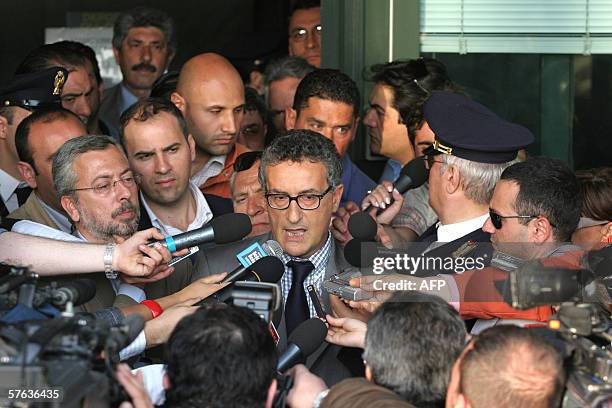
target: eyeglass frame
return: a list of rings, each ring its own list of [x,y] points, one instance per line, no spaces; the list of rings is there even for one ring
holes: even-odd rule
[[[286,210],[291,206],[291,202],[295,201],[299,208],[305,211],[311,211],[316,210],[320,207],[321,201],[328,193],[335,189],[330,185],[324,192],[320,194],[310,193],[304,193],[294,196],[284,193],[266,193],[265,196],[267,205],[271,208],[277,210]],[[299,197],[309,195],[314,196],[318,198],[318,202],[316,207],[312,208],[303,208],[300,204]],[[286,196],[289,200],[287,206],[283,208],[278,208],[271,205],[269,199],[273,196]]]
[[[125,188],[130,188],[138,184],[139,176],[130,171],[130,178],[133,180],[129,181],[130,185],[125,184],[126,180],[123,178],[128,174],[123,174],[125,175],[116,180],[111,180],[109,183],[108,191],[100,192],[99,189],[105,186],[96,186],[81,188],[75,188],[66,191],[70,193],[78,191],[82,191],[93,190],[96,195],[103,196],[107,196],[111,191],[115,189],[117,183],[121,183]]]
[[[318,34],[316,35],[320,40],[322,29],[322,24],[318,24],[314,26],[312,30],[308,30],[308,29],[302,27],[298,27],[292,30],[289,34],[289,38],[293,40],[293,41],[300,42],[300,43],[306,41],[306,40],[310,34],[311,35],[314,33]],[[303,30],[306,34],[302,37],[297,37],[298,33]]]
[[[429,154],[424,156],[424,163],[427,170],[430,170],[433,166],[434,163],[447,164],[443,161],[436,161],[434,158],[439,155],[435,154],[429,155]]]

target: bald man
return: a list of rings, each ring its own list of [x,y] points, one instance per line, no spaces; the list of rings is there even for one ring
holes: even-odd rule
[[[199,54],[186,62],[181,71],[176,91],[171,96],[171,100],[183,114],[188,128],[196,143],[196,154],[192,169],[191,179],[205,193],[231,198],[229,181],[233,171],[233,164],[237,156],[248,150],[235,142],[244,113],[244,85],[238,72],[225,57],[212,53]]]

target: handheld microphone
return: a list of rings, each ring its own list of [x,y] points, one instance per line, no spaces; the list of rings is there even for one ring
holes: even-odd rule
[[[348,223],[348,229],[350,233],[354,238],[359,239],[365,241],[371,241],[375,240],[377,232],[377,225],[375,220],[368,214],[364,212],[358,212],[350,216]]]
[[[269,240],[260,245],[256,242],[250,245],[245,249],[236,255],[240,263],[240,265],[227,275],[221,282],[222,283],[233,282],[240,279],[236,277],[240,277],[255,262],[269,255],[279,258],[282,255],[283,251],[279,243],[273,240]]]
[[[278,262],[282,262],[277,258],[273,256],[264,256],[251,265],[247,267],[241,265],[228,274],[221,282],[222,283],[241,281],[248,280],[262,282],[261,276],[257,274],[258,269],[260,271],[276,270]]]
[[[424,157],[417,157],[406,164],[402,169],[398,178],[394,183],[394,188],[397,189],[400,194],[402,194],[411,189],[417,188],[424,184],[428,179],[429,172],[425,166]],[[362,211],[368,212],[372,209],[371,205]],[[394,202],[393,197],[390,197],[391,201],[390,205]]]
[[[266,256],[257,261],[247,268],[241,279],[236,278],[235,280],[250,281],[273,283],[278,282],[284,273],[284,263],[277,258],[272,256]],[[233,282],[204,299],[197,304],[200,306],[210,303],[226,302],[228,300],[232,298]]]
[[[91,300],[96,295],[96,287],[95,280],[84,278],[82,279],[76,279],[70,282],[66,282],[62,287],[52,290],[51,298],[51,302],[54,306],[61,307],[65,306],[69,301],[75,306],[83,304]]]
[[[240,213],[230,213],[213,218],[210,222],[203,227],[174,236],[168,236],[164,240],[152,242],[146,245],[152,247],[156,242],[167,248],[171,252],[175,252],[187,248],[210,242],[218,244],[224,244],[240,240],[251,232],[252,226],[248,215]]]
[[[320,346],[326,337],[327,332],[327,328],[324,322],[317,318],[312,318],[303,322],[293,331],[289,337],[287,350],[279,357],[277,365],[277,371],[283,373],[297,364],[302,362]]]

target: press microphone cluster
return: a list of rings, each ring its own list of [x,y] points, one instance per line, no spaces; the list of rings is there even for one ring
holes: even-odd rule
[[[240,240],[249,234],[252,230],[252,226],[248,215],[240,213],[229,213],[214,218],[204,226],[200,228],[173,236],[168,236],[164,240],[151,242],[147,245],[152,247],[156,242],[167,248],[171,252],[175,252],[187,248],[213,242],[216,244],[224,244]]]

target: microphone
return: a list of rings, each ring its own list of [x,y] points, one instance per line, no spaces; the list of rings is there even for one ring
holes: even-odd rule
[[[404,194],[408,190],[420,187],[428,180],[428,175],[429,173],[425,166],[424,157],[417,157],[406,164],[402,169],[398,178],[394,183],[394,188],[397,189],[400,194]],[[370,204],[363,212],[368,212],[372,207]],[[393,201],[393,197],[390,197],[392,205]]]
[[[379,254],[379,247],[376,242],[354,238],[347,243],[344,248],[344,257],[349,264],[357,268],[367,268],[373,265],[374,260]]]
[[[260,282],[275,283],[279,281],[285,271],[283,262],[278,258],[271,256],[267,256],[257,261],[251,266],[246,268],[246,272],[240,280],[245,281],[253,281]],[[232,297],[233,283],[231,283],[199,302],[198,305],[201,306],[205,304],[212,303],[225,302]]]
[[[287,350],[279,357],[277,365],[277,371],[283,373],[295,365],[303,361],[318,348],[325,338],[327,333],[327,328],[324,322],[317,318],[312,318],[303,322],[293,331],[289,337]]]
[[[61,307],[65,306],[69,301],[75,306],[83,304],[91,300],[96,295],[96,287],[95,280],[84,278],[82,279],[76,279],[73,281],[65,283],[62,287],[52,290],[51,295],[51,302],[54,306]]]
[[[374,219],[368,214],[364,212],[358,212],[350,216],[348,223],[348,229],[350,233],[354,238],[366,241],[374,241],[377,233],[377,225]]]
[[[265,271],[277,269],[277,263],[282,261],[273,256],[264,256],[249,266],[245,267],[241,265],[228,274],[221,282],[222,283],[248,280],[261,282],[262,281],[261,277],[257,273],[257,271]]]
[[[106,340],[106,345],[112,350],[116,350],[118,351],[123,349],[132,343],[144,329],[145,324],[144,319],[140,314],[129,314],[120,325],[111,327],[110,333]]]
[[[218,244],[224,244],[240,240],[251,232],[252,226],[248,215],[240,213],[230,213],[213,218],[209,223],[202,227],[197,229],[173,236],[168,236],[164,240],[152,242],[146,245],[152,247],[156,242],[167,248],[171,252],[173,252],[210,242]]]
[[[253,243],[236,255],[240,263],[240,265],[227,275],[220,283],[233,282],[239,279],[235,278],[241,275],[255,262],[269,255],[274,256],[278,258],[282,255],[283,251],[279,243],[273,240],[269,240],[260,245],[257,241]]]

